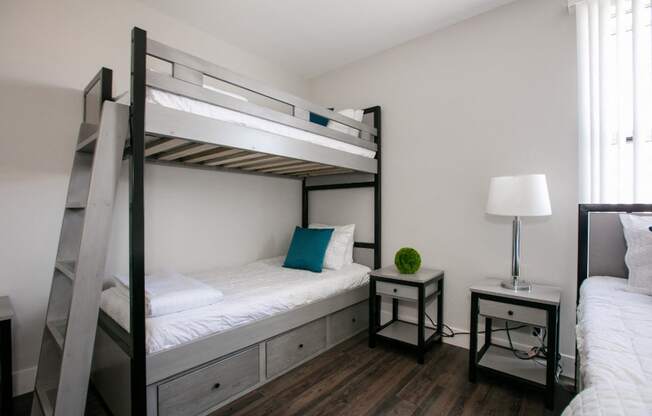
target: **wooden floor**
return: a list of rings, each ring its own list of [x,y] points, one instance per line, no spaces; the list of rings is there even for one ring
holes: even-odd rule
[[[380,344],[374,349],[368,349],[366,335],[361,334],[314,359],[212,414],[210,416],[243,415],[398,415],[520,415],[524,416],[559,415],[570,399],[570,394],[559,387],[555,412],[545,411],[542,392],[526,390],[498,379],[481,379],[475,384],[467,382],[467,350],[445,344],[438,344],[427,354],[425,365],[418,365],[414,357],[392,347]],[[32,398],[26,395],[17,399],[16,415],[27,416]],[[94,416],[106,414],[100,406],[90,405],[98,399],[90,399],[87,413]]]
[[[366,335],[359,335],[287,374],[271,382],[210,416],[243,415],[495,415],[555,415],[561,412],[570,399],[570,395],[560,388],[555,412],[545,411],[542,392],[525,390],[515,385],[510,385],[501,380],[480,379],[476,385],[467,381],[468,350],[444,344],[436,344],[428,354],[424,365],[417,364],[415,357],[391,347],[379,344],[375,349],[368,349]]]

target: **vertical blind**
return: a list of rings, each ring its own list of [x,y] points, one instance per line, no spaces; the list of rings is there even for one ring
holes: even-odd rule
[[[580,203],[652,203],[652,9],[648,0],[571,0],[570,4],[575,8],[577,24],[578,90],[579,118],[579,155]]]

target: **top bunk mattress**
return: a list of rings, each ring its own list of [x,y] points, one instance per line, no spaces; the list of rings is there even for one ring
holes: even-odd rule
[[[229,122],[299,140],[308,142],[352,154],[369,158],[375,158],[375,151],[323,136],[296,128],[250,115],[169,92],[150,87],[147,87],[146,102],[156,104],[169,108],[186,112],[222,121]]]
[[[338,271],[325,269],[320,273],[291,269],[282,267],[283,258],[279,257],[252,262],[243,266],[224,268],[193,274],[192,277],[223,292],[224,296],[222,300],[215,304],[185,311],[146,319],[146,352],[150,354],[175,347],[202,337],[215,334],[331,297],[367,284],[369,268],[359,264],[346,265]],[[129,299],[115,288],[109,288],[102,293],[101,309],[125,329],[129,330]]]
[[[627,279],[611,277],[592,277],[585,280],[580,289],[580,302],[578,307],[577,346],[580,358],[580,369],[583,387],[608,386],[615,382],[621,383],[648,384],[652,377],[652,296],[627,291]]]

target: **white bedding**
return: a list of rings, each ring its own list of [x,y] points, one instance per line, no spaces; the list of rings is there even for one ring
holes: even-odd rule
[[[589,415],[652,414],[652,296],[627,291],[627,280],[613,277],[592,277],[584,281],[580,291],[580,304],[578,308],[577,340],[580,363],[581,378],[584,390],[572,401],[564,415]],[[597,414],[593,410],[594,406],[586,404],[592,402],[592,396],[599,396],[603,407]]]
[[[164,91],[148,87],[146,97],[147,102],[161,105],[165,107],[183,111],[219,120],[234,123],[296,139],[361,156],[371,158],[375,158],[375,152],[371,150],[292,127],[218,106]]]
[[[358,264],[347,265],[336,271],[326,269],[321,273],[282,268],[283,257],[257,261],[240,267],[225,268],[194,274],[193,277],[221,291],[224,295],[223,299],[216,304],[167,315],[154,317],[146,319],[146,349],[149,354],[180,345],[205,336],[215,334],[321,300],[367,284],[369,268]],[[129,330],[129,303],[123,296],[119,296],[112,288],[102,292],[101,308],[124,328]]]

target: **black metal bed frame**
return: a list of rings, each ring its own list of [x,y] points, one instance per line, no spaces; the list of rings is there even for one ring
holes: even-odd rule
[[[128,348],[130,363],[131,415],[147,415],[146,383],[145,313],[144,296],[145,257],[144,228],[145,215],[144,208],[145,128],[146,61],[147,49],[147,36],[145,31],[135,27],[132,31],[130,123],[129,192],[129,258],[130,302],[130,333],[124,332],[124,336],[119,340],[123,346]],[[323,185],[307,185],[305,178],[302,182],[302,226],[308,226],[309,193],[314,191],[340,189],[363,188],[374,188],[374,242],[355,242],[354,247],[374,250],[374,268],[381,266],[381,235],[382,230],[381,209],[381,109],[378,105],[364,110],[364,114],[374,114],[374,126],[378,132],[375,140],[378,147],[375,157],[378,165],[377,172],[371,181],[364,181]],[[100,320],[111,321],[101,313]]]
[[[590,233],[590,213],[617,213],[652,212],[652,204],[579,204],[578,209],[578,256],[576,298],[576,304],[579,305],[580,297],[580,288],[582,284],[589,276],[589,259],[590,253],[589,249]],[[579,376],[579,357],[576,343],[575,356],[575,389],[578,390]]]
[[[578,267],[576,300],[579,305],[580,287],[584,280],[588,278],[589,269],[588,267],[589,263],[590,213],[611,213],[621,212],[625,213],[642,212],[652,212],[652,204],[579,204],[578,209]]]

